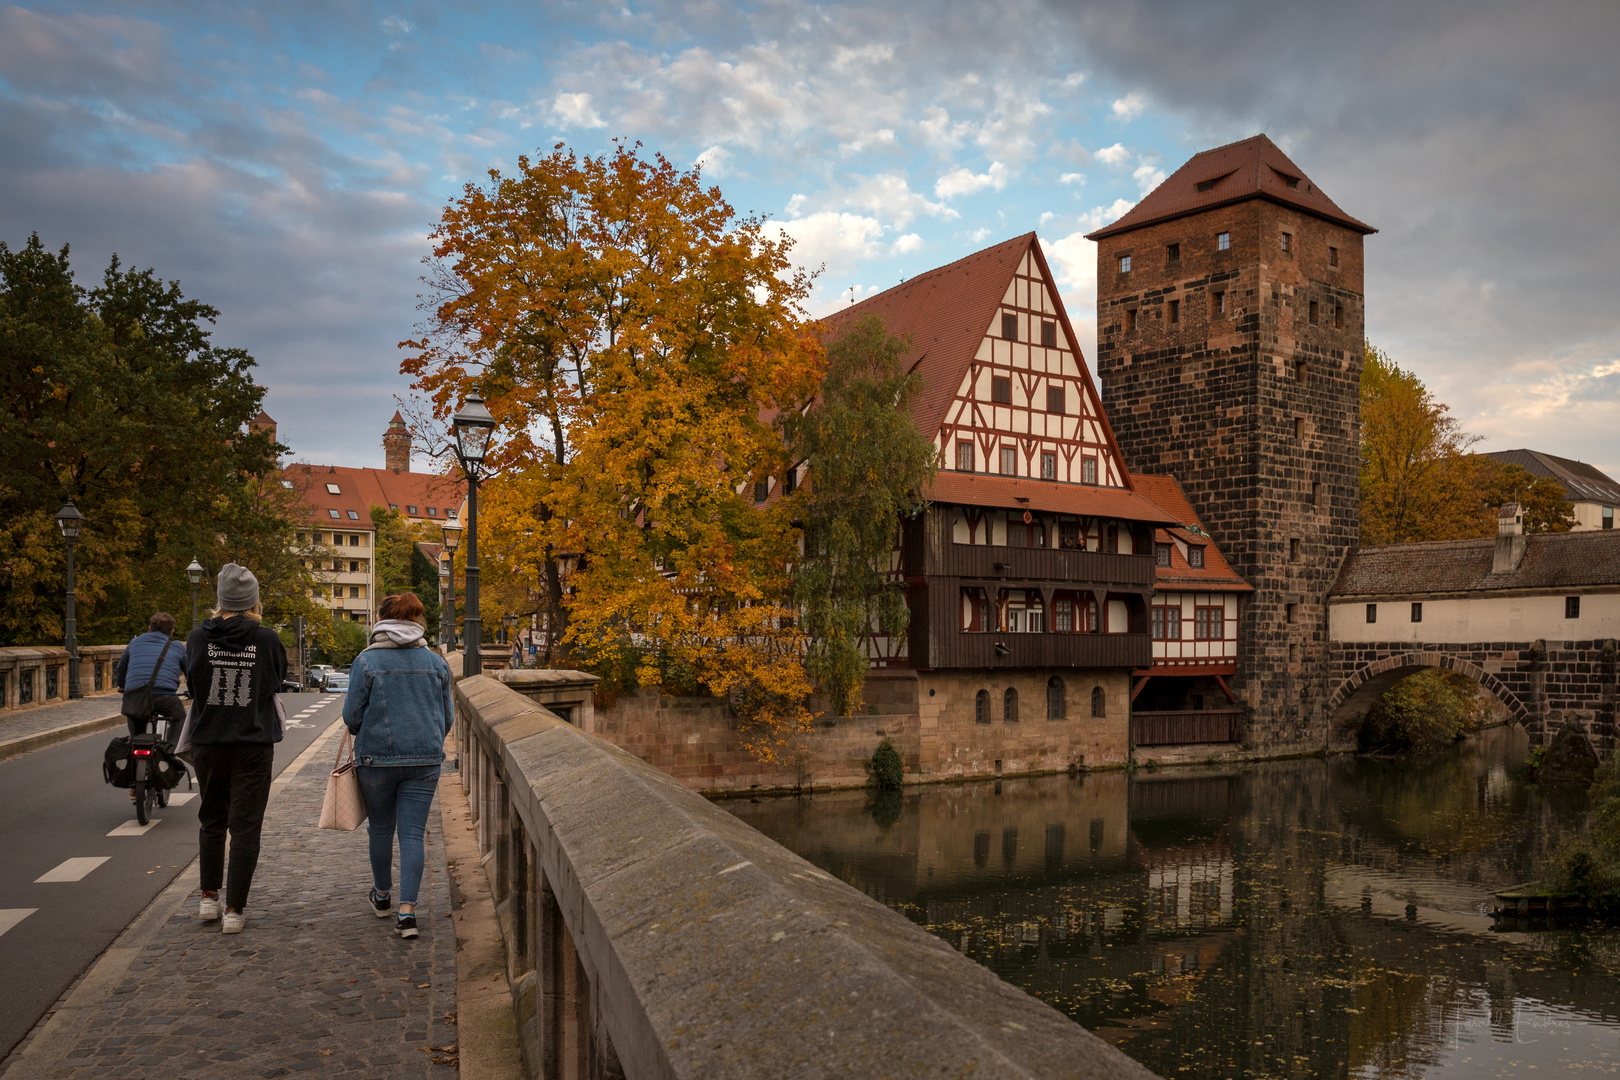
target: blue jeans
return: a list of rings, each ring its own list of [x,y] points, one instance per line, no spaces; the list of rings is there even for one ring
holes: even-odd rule
[[[357,771],[368,815],[369,850],[375,890],[386,895],[392,888],[391,872],[394,837],[397,825],[400,855],[400,903],[415,905],[425,864],[424,839],[425,829],[440,774],[441,765],[423,766],[358,766]]]

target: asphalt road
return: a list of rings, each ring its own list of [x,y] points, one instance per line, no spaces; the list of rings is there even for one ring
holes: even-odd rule
[[[103,752],[117,728],[0,762],[0,807],[11,808],[0,820],[0,1045],[2,1060],[74,981],[197,854],[197,794],[183,783],[171,793],[169,807],[153,809],[154,824],[140,831],[127,791],[107,787],[100,774]],[[274,757],[277,775],[341,714],[342,695],[284,694],[290,726]],[[298,719],[311,706],[317,711]]]

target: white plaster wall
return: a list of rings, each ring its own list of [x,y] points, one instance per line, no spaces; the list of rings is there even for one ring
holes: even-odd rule
[[[1573,502],[1574,513],[1577,523],[1572,531],[1578,531],[1597,530],[1602,528],[1602,515],[1605,504],[1593,502]]]
[[[1394,641],[1453,643],[1497,641],[1578,640],[1620,637],[1620,593],[1580,593],[1575,591],[1550,595],[1433,600],[1423,600],[1422,622],[1412,622],[1410,600],[1379,600],[1376,623],[1366,623],[1366,602],[1332,602],[1329,611],[1330,639],[1346,643]],[[1566,595],[1581,595],[1580,618],[1564,618]]]

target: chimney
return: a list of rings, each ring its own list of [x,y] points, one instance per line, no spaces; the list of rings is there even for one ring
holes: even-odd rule
[[[1498,532],[1493,561],[1492,574],[1508,574],[1516,572],[1522,561],[1526,548],[1526,539],[1523,532],[1522,511],[1519,503],[1513,502],[1502,506],[1498,513]]]
[[[398,473],[409,473],[412,453],[412,437],[400,413],[397,409],[383,437],[383,445],[385,452],[385,468]]]

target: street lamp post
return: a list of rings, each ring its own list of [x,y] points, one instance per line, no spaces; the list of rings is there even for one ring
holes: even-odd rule
[[[455,596],[453,573],[454,554],[459,544],[461,529],[460,525],[445,523],[442,528],[445,557],[441,561],[441,584],[444,594],[441,613],[441,638],[450,648],[454,648]]]
[[[481,621],[479,615],[479,571],[477,563],[477,517],[478,471],[487,454],[496,423],[494,418],[477,394],[469,396],[461,411],[452,418],[456,454],[468,481],[467,541],[464,634],[465,638],[463,676],[470,677],[481,674]]]
[[[204,573],[204,569],[194,556],[186,571],[191,587],[192,612],[191,629],[195,630],[198,624],[199,617],[198,606],[198,589]]]
[[[76,635],[76,602],[74,572],[74,544],[81,530],[85,518],[70,499],[58,513],[55,520],[67,544],[67,564],[65,621],[64,625],[65,643],[69,659],[68,683],[69,699],[79,699],[83,697],[79,679],[79,656]]]

